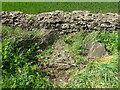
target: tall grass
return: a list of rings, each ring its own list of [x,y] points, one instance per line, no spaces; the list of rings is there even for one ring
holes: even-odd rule
[[[118,36],[117,34],[119,33],[113,32],[111,33],[107,31],[94,31],[96,32],[88,33],[90,34],[83,32],[85,33],[81,32],[74,34],[64,35],[63,40],[66,44],[66,46],[68,50],[68,52],[72,52],[75,60],[76,64],[79,64],[78,65],[82,63],[87,64],[86,69],[85,67],[82,71],[80,65],[79,67],[74,69],[74,71],[71,71],[72,75],[69,79],[69,81],[66,85],[65,83],[60,84],[60,87],[73,88],[118,88],[119,79],[118,74]],[[85,43],[90,42],[95,42],[93,41],[97,41],[101,43],[104,43],[106,46],[107,51],[109,52],[109,55],[110,56],[99,59],[95,59],[91,61],[88,62],[90,63],[86,63],[86,59],[83,55],[82,57],[82,52],[84,52],[84,47],[83,47]]]
[[[117,32],[113,32],[111,33],[107,31],[94,31],[91,33],[89,33],[89,34],[82,31],[80,31],[80,32],[76,34],[72,34],[66,35],[63,37],[63,39],[67,46],[69,50],[70,51],[77,55],[82,54],[83,50],[84,52],[84,48],[83,48],[85,43],[90,42],[99,41],[97,42],[104,43],[106,46],[106,48],[110,55],[117,54],[118,54],[118,37],[117,33],[118,34]]]
[[[2,30],[3,30],[2,37],[3,38],[2,45],[2,76],[3,80],[2,87],[5,88],[29,88],[48,87],[52,87],[51,82],[47,80],[47,74],[45,74],[40,70],[41,68],[42,67],[38,66],[43,64],[43,67],[47,65],[45,64],[50,62],[47,61],[47,56],[48,56],[48,58],[54,48],[53,46],[49,46],[48,48],[42,48],[38,40],[38,42],[34,41],[33,37],[41,38],[40,35],[41,31],[26,31],[18,29],[13,30],[12,28],[8,27],[3,27]],[[117,88],[118,86],[117,56],[118,52],[117,50],[118,48],[118,36],[116,32],[111,33],[107,31],[99,32],[101,31],[95,31],[91,33],[86,33],[81,31],[81,32],[75,34],[73,33],[66,35],[61,36],[60,40],[61,40],[65,43],[69,53],[70,51],[73,55],[73,59],[77,61],[74,62],[77,64],[85,63],[85,61],[86,61],[84,57],[82,57],[82,52],[84,52],[84,44],[88,42],[98,41],[102,43],[106,44],[106,48],[109,53],[109,57],[96,60],[96,59],[88,63],[86,68],[82,70],[79,68],[74,70],[75,75],[68,80],[71,81],[67,84],[59,85],[60,87],[77,88],[105,88]],[[35,52],[39,49],[44,49],[44,50],[43,54],[39,55]],[[38,62],[38,59],[43,61]]]
[[[118,88],[119,84],[118,69],[118,58],[114,57],[112,58],[110,57],[105,59],[108,59],[105,61],[98,60],[99,61],[94,60],[88,64],[86,68],[82,70],[78,71],[79,72],[75,75],[76,76],[69,81],[69,84],[65,85],[64,87],[75,88]],[[111,61],[109,63],[107,62],[106,61],[109,60]]]
[[[3,32],[2,35],[3,39],[2,44],[2,76],[3,80],[2,87],[5,88],[40,88],[40,87],[42,88],[51,86],[50,82],[46,81],[46,76],[43,72],[38,69],[38,65],[41,62],[38,62],[38,64],[33,64],[35,63],[33,62],[37,62],[37,55],[36,50],[42,48],[38,45],[40,44],[31,39],[36,35],[38,35],[39,31],[36,32],[32,31],[34,32],[25,31],[17,29],[13,30],[12,28],[7,27],[3,28],[5,27],[2,28]],[[28,40],[27,42],[23,40]],[[22,42],[23,41],[22,45],[20,42]]]
[[[51,82],[47,80],[47,75],[43,73],[40,69],[40,62],[38,62],[38,58],[40,60],[45,60],[41,63],[45,64],[47,61],[46,57],[50,55],[54,49],[54,47],[52,46],[47,46],[50,48],[44,48],[44,46],[40,45],[40,42],[36,41],[34,41],[33,37],[41,38],[40,35],[41,31],[25,31],[18,29],[13,30],[12,28],[8,27],[3,27],[2,30],[2,44],[0,41],[0,48],[2,45],[2,57],[2,76],[3,80],[2,84],[2,88],[39,88],[52,87]],[[106,48],[109,53],[110,56],[96,60],[96,59],[87,64],[86,68],[82,70],[78,68],[79,69],[73,69],[75,70],[71,73],[75,74],[69,79],[69,83],[67,84],[63,83],[58,86],[65,88],[118,88],[118,61],[117,63],[118,57],[117,59],[118,51],[118,37],[117,33],[114,32],[110,33],[106,31],[102,32],[96,31],[89,34],[88,33],[80,32],[76,34],[71,34],[62,36],[61,40],[63,40],[64,41],[69,52],[73,53],[74,59],[76,60],[76,64],[84,63],[85,59],[85,58],[82,57],[82,52],[84,52],[84,48],[83,47],[85,43],[89,41],[93,42],[94,41],[98,41],[106,44]],[[74,10],[88,10],[94,13],[100,12],[101,13],[108,13],[106,12],[118,13],[118,3],[112,2],[107,3],[105,2],[3,2],[2,5],[2,11],[21,11],[25,13],[32,14],[36,14],[44,12],[48,12],[58,10],[68,11],[70,12]],[[35,51],[39,49],[44,49],[44,50],[43,54],[39,55]]]

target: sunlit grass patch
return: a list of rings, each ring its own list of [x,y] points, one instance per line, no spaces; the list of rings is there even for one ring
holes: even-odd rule
[[[109,53],[109,55],[102,58],[96,59],[89,61],[89,62],[86,67],[82,70],[78,68],[74,68],[72,72],[72,69],[70,72],[72,73],[70,78],[69,79],[69,83],[67,84],[61,84],[62,87],[71,88],[118,88],[118,49],[118,37],[117,33],[113,32],[111,33],[107,31],[99,32],[101,31],[94,31],[96,32],[88,33],[84,33],[80,32],[76,34],[73,34],[65,35],[65,37],[63,37],[63,40],[66,44],[66,46],[68,50],[68,52],[72,52],[74,56],[75,61],[76,59],[76,64],[80,64],[85,62],[86,57],[82,56],[82,53],[78,53],[79,51],[82,52],[84,51],[84,44],[90,41],[91,42],[96,41],[100,41],[98,42],[102,43],[106,44],[106,48]]]
[[[100,63],[104,62],[105,63],[110,63],[115,61],[115,59],[118,59],[118,55],[111,55],[113,56],[108,56],[98,59],[93,60]],[[118,61],[114,62],[117,63],[118,63]]]
[[[96,61],[92,61],[92,62],[88,64],[86,68],[78,72],[78,70],[74,78],[71,78],[73,79],[68,82],[71,82],[67,85],[66,86],[66,87],[79,88],[118,88],[118,69],[117,64],[115,64],[104,62],[100,63]],[[116,62],[118,61],[114,60],[112,60]]]
[[[95,31],[91,33],[87,33],[83,32],[73,33],[66,35],[61,36],[54,44],[43,49],[43,54],[39,54],[35,51],[42,48],[41,47],[39,41],[38,42],[34,42],[34,39],[38,39],[41,38],[40,34],[42,33],[39,31],[28,31],[17,29],[13,29],[9,27],[3,27],[3,31],[2,34],[4,39],[3,39],[2,43],[3,65],[2,67],[3,71],[2,70],[3,76],[3,87],[19,87],[17,88],[30,87],[35,88],[40,87],[44,87],[51,86],[48,79],[47,81],[46,79],[47,75],[44,75],[40,70],[41,66],[37,65],[41,63],[34,63],[34,61],[39,59],[43,66],[48,66],[45,64],[49,64],[50,63],[46,60],[51,56],[52,53],[58,53],[54,51],[56,43],[58,44],[57,46],[64,44],[65,52],[65,53],[70,54],[68,53],[72,54],[73,58],[71,59],[75,60],[76,67],[70,69],[67,73],[67,75],[71,74],[68,79],[69,83],[62,83],[58,86],[69,88],[92,88],[90,87],[97,88],[117,88],[118,86],[118,64],[117,51],[118,45],[117,47],[118,41],[118,37],[117,33],[113,32],[111,33],[106,31],[102,32],[98,31]],[[109,55],[100,59],[95,59],[90,61],[86,63],[84,62],[88,59],[83,55],[82,56],[82,52],[84,52],[84,44],[90,41],[91,42],[98,41],[102,43],[106,44],[106,48],[109,53]],[[28,43],[29,42],[23,41],[28,44],[22,45],[21,43],[17,43],[20,41],[25,39],[28,40],[28,39],[33,40],[33,41]],[[80,69],[79,65],[83,63],[87,64],[86,65],[86,67],[82,69]],[[22,47],[26,45],[26,47],[22,48]],[[19,47],[15,47],[19,45]]]

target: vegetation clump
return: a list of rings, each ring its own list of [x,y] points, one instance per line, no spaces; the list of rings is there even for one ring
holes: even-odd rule
[[[40,42],[41,35],[40,37],[40,31],[26,31],[17,29],[13,30],[12,28],[8,27],[3,27],[2,30],[3,30],[2,34],[3,38],[2,43],[2,56],[3,54],[2,61],[2,66],[3,82],[2,87],[5,88],[11,88],[9,87],[16,88],[30,88],[47,87],[58,86],[56,87],[77,88],[87,88],[91,87],[96,88],[117,88],[118,86],[118,79],[117,58],[118,50],[117,52],[118,44],[118,36],[116,32],[112,32],[112,33],[105,31],[101,32],[99,31],[95,31],[91,33],[85,33],[81,31],[78,33],[72,33],[67,35],[63,35],[58,38],[60,39],[54,38],[54,43],[46,46]],[[97,41],[106,44],[106,48],[109,54],[109,56],[99,59],[89,60],[84,56],[83,52],[85,51],[84,46],[85,42],[86,43],[90,41]],[[54,70],[54,74],[58,76],[58,79],[57,81],[53,82],[58,84],[52,84],[53,80],[52,80],[50,75],[54,69],[50,69],[52,70],[46,72],[45,70],[49,69],[49,64],[52,62],[56,62],[57,58],[66,58],[65,59],[66,61],[69,56],[69,59],[72,63],[77,65],[76,67],[68,68],[68,70],[63,70],[62,72],[58,70]],[[67,78],[63,79],[64,82],[62,83],[58,81],[61,80],[60,77],[65,77]],[[38,53],[37,51],[42,51],[42,53]],[[65,73],[63,75],[59,74],[61,73]],[[59,52],[55,51],[59,49]],[[52,56],[57,55],[57,57]],[[67,54],[68,56],[63,56]],[[62,53],[64,52],[64,55]],[[62,45],[64,46],[59,46]],[[70,75],[68,74],[71,73]],[[62,76],[65,75],[67,76]]]
[[[31,31],[27,31],[35,21],[35,17],[29,16],[31,17],[26,18],[26,22],[29,23],[29,28],[26,30],[17,29],[10,27],[2,27],[2,40],[0,40],[0,44],[2,56],[0,59],[2,59],[2,88],[49,88],[53,87],[65,88],[118,88],[119,79],[118,68],[118,50],[118,46],[119,42],[118,41],[120,38],[118,38],[119,32],[98,31],[94,31],[90,33],[84,32],[79,29],[77,33],[72,32],[66,35],[64,34],[58,37],[58,35],[53,30],[51,31],[48,30],[47,32],[43,30]],[[37,14],[45,12],[49,12],[57,10],[61,10],[66,12],[71,12],[75,10],[85,10],[90,11],[97,14],[112,12],[113,13],[118,13],[118,3],[116,2],[105,3],[105,2],[79,2],[42,2],[38,3],[34,2],[2,2],[2,11],[8,11],[7,14],[11,11],[19,11],[23,12],[27,14]],[[100,58],[95,59],[90,59],[86,57],[84,45],[89,42],[96,42],[102,43],[106,45],[106,49],[108,53],[108,56]],[[14,15],[20,14],[24,14],[19,12]],[[63,28],[66,28],[66,25],[63,25]],[[8,23],[8,19],[7,21],[5,17],[6,23]],[[23,29],[24,27],[24,23],[22,23]],[[78,25],[76,28],[79,28],[79,22]],[[15,20],[11,19],[13,23]],[[20,17],[19,20],[23,20]],[[55,23],[58,27],[60,26]],[[17,25],[18,23],[14,23]],[[1,80],[0,83],[1,86]],[[108,24],[110,23],[105,23]]]

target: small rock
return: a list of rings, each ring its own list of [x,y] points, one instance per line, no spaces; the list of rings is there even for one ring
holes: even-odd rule
[[[87,53],[88,58],[99,58],[104,57],[107,53],[105,46],[105,44],[101,43],[100,43],[96,41],[97,42],[90,42],[86,43],[84,48],[88,50]]]

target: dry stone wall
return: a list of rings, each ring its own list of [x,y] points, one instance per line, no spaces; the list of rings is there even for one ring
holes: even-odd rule
[[[8,26],[19,27],[23,29],[30,30],[39,30],[44,29],[51,30],[58,30],[62,32],[60,33],[65,33],[76,32],[82,30],[87,31],[100,30],[117,31],[118,31],[120,27],[119,26],[118,16],[120,16],[116,13],[104,13],[106,14],[98,13],[90,13],[90,11],[78,11],[66,12],[57,10],[57,11],[42,13],[36,15],[30,14],[25,14],[22,12],[16,11],[15,13],[14,11],[8,12],[4,11],[0,13],[2,17],[2,21],[1,19],[2,25]]]

